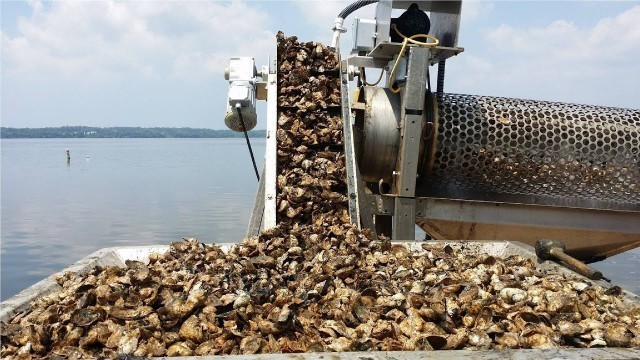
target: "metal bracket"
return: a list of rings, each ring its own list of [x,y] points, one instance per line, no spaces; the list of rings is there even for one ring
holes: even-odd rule
[[[267,81],[267,123],[266,138],[265,161],[265,167],[263,176],[264,180],[264,214],[262,222],[265,230],[276,226],[276,187],[277,165],[277,144],[276,140],[277,124],[277,75],[275,71],[269,73]]]
[[[426,88],[426,83],[430,50],[426,48],[414,47],[409,50],[407,80],[402,95],[400,144],[397,163],[398,175],[394,181],[394,193],[398,196],[395,200],[395,204],[393,224],[393,239],[400,240],[415,240],[415,189],[420,146],[422,141],[422,121]]]
[[[348,198],[350,221],[355,224],[360,228],[367,228],[372,231],[374,238],[377,238],[373,221],[373,216],[367,202],[364,190],[364,184],[361,178],[355,153],[355,149],[353,127],[353,123],[351,114],[349,94],[349,83],[346,63],[341,63],[341,68],[340,72],[341,80],[341,107],[343,123],[344,149],[347,174]]]

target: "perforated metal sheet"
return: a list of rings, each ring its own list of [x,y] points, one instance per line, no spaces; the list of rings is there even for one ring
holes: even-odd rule
[[[420,195],[467,199],[520,202],[594,208],[640,210],[640,110],[626,109],[495,97],[452,94],[444,94],[439,101],[439,128],[437,149],[434,166],[424,179]]]

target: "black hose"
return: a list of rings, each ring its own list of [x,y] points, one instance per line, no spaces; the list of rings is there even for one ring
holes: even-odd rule
[[[244,122],[240,107],[236,107],[241,125],[243,130],[252,161],[255,173],[258,180],[259,181],[260,179],[256,163],[252,149]]]
[[[441,97],[443,93],[444,89],[445,68],[445,64],[446,60],[441,60],[438,64],[437,82],[436,93],[438,97]]]
[[[441,60],[438,64],[437,82],[436,89],[436,93],[437,97],[441,98],[443,94],[444,90],[445,70],[445,66],[446,60]],[[442,37],[440,46],[452,47],[455,46],[455,37],[450,33],[445,33]]]
[[[371,4],[378,2],[378,0],[360,0],[351,4],[346,7],[339,13],[338,18],[340,18],[344,19],[349,15],[360,8],[365,6]]]

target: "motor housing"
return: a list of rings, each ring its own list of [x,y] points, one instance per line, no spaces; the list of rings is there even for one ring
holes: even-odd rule
[[[430,28],[430,20],[427,14],[419,8],[417,4],[413,2],[404,13],[397,18],[391,18],[391,26],[395,25],[398,31],[404,36],[409,37],[419,34],[429,34]],[[399,35],[395,30],[391,29],[390,36],[392,42],[401,42],[405,39]]]
[[[233,131],[240,132],[252,130],[257,125],[256,102],[256,80],[257,73],[254,58],[250,57],[232,57],[229,66],[225,71],[225,78],[229,80],[229,84],[227,108],[225,118],[225,125]],[[242,115],[242,123],[238,112],[238,108]]]

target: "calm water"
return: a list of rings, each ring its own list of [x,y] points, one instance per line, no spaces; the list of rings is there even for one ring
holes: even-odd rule
[[[23,140],[1,140],[1,298],[4,299],[101,248],[128,245],[168,244],[185,236],[197,238],[203,242],[237,242],[243,238],[250,213],[257,184],[244,139],[43,139]],[[640,293],[640,280],[637,273],[640,262],[640,250],[636,249],[595,265],[617,283],[636,293]],[[263,139],[251,139],[261,169],[265,144]],[[68,147],[71,152],[71,164],[67,166],[65,151]]]
[[[242,240],[250,214],[257,183],[244,139],[35,139],[31,140],[2,140],[1,199],[2,204],[1,287],[2,300],[102,247],[133,245],[168,244],[185,236],[198,238],[203,242],[236,242]],[[251,139],[261,169],[265,143],[263,139]],[[71,164],[67,166],[65,148],[71,151]]]

